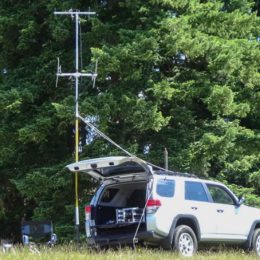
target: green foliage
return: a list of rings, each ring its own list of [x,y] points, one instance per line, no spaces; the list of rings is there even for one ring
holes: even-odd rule
[[[98,59],[98,76],[94,88],[89,78],[80,80],[80,115],[93,119],[98,127],[118,143],[131,152],[158,165],[163,165],[163,151],[166,146],[169,152],[169,165],[172,170],[192,172],[202,176],[213,177],[232,185],[238,192],[241,186],[251,205],[259,206],[260,185],[259,168],[260,76],[259,67],[260,59],[259,24],[259,1],[244,0],[206,1],[193,0],[105,1],[71,1],[43,0],[31,2],[25,1],[4,1],[0,1],[0,93],[1,99],[0,152],[0,227],[5,237],[12,233],[16,240],[19,236],[19,223],[22,218],[32,219],[52,218],[62,239],[69,239],[68,230],[72,232],[74,195],[73,178],[63,167],[74,159],[74,91],[73,82],[61,78],[55,89],[56,57],[60,58],[63,72],[74,71],[74,24],[69,17],[54,17],[53,10],[67,10],[71,8],[86,10],[91,6],[98,14],[94,18],[81,20],[82,70],[88,72],[93,70]],[[120,154],[116,149],[95,135],[90,143],[91,131],[80,124],[82,151],[81,158],[88,158]],[[88,201],[96,185],[86,177],[80,176],[80,208]],[[143,154],[145,146],[150,146],[149,153]],[[85,217],[81,209],[81,221]]]

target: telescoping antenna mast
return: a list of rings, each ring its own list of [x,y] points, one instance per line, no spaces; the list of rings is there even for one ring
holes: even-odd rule
[[[79,109],[78,98],[79,94],[78,91],[79,77],[91,77],[94,82],[97,75],[96,71],[93,73],[81,73],[79,70],[79,30],[80,16],[86,16],[95,15],[95,12],[83,12],[70,10],[68,11],[54,12],[55,15],[69,15],[73,18],[75,18],[75,73],[61,73],[61,67],[58,59],[58,64],[57,77],[73,77],[75,80],[75,161],[78,162],[79,160]],[[78,172],[75,172],[75,225],[77,242],[79,242],[79,212],[78,189]]]

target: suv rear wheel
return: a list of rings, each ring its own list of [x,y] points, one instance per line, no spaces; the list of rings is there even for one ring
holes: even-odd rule
[[[198,245],[196,236],[193,230],[189,226],[183,225],[181,225],[177,227],[174,235],[172,243],[173,249],[177,251],[180,255],[187,256],[193,256],[197,251]]]
[[[260,256],[260,230],[259,228],[255,230],[253,236],[252,248],[255,253],[259,256]]]

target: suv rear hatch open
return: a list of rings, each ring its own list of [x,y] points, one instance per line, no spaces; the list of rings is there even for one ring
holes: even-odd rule
[[[66,166],[70,171],[75,172],[83,172],[89,175],[94,178],[102,181],[115,178],[124,180],[133,178],[140,179],[144,179],[148,180],[149,176],[152,175],[152,167],[148,166],[146,162],[138,158],[134,157],[113,156],[115,157],[106,157],[86,160],[80,161]]]
[[[139,240],[147,236],[144,210],[148,192],[149,181],[153,173],[152,167],[139,158],[131,157],[107,157],[87,160],[71,164],[66,167],[73,172],[79,171],[85,173],[96,179],[100,180],[102,184],[96,193],[89,206],[86,207],[86,233],[89,240],[100,245],[123,244],[132,243],[132,242],[138,227],[138,234],[137,236]]]

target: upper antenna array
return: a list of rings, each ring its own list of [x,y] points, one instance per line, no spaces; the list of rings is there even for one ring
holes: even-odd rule
[[[97,76],[97,62],[96,65],[95,72],[93,73],[83,73],[79,71],[79,29],[80,17],[81,15],[86,16],[88,16],[96,14],[95,12],[83,12],[70,10],[68,11],[55,11],[54,14],[57,15],[69,15],[73,18],[75,18],[75,68],[75,72],[71,73],[62,73],[60,62],[58,57],[57,73],[56,74],[57,77],[56,82],[56,87],[58,84],[58,78],[61,77],[71,77],[75,78],[75,88],[77,93],[76,94],[76,98],[78,95],[78,79],[81,77],[90,77],[93,81],[93,86],[95,85],[95,81]],[[78,118],[78,104],[76,104],[76,115]]]

